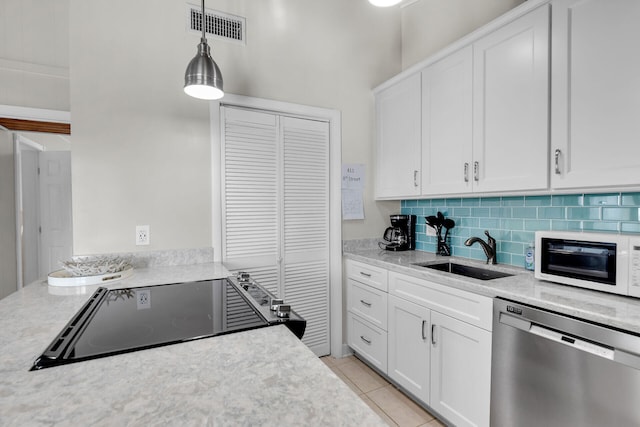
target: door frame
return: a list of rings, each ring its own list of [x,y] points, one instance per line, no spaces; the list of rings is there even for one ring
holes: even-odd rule
[[[329,232],[330,296],[330,350],[333,357],[342,357],[350,352],[344,343],[342,321],[343,317],[342,260],[342,244],[341,185],[341,112],[337,110],[232,94],[226,94],[222,101],[210,101],[210,124],[212,179],[212,241],[215,262],[222,262],[222,202],[221,151],[222,131],[220,119],[220,106],[228,106],[259,110],[303,118],[327,121],[329,125]]]

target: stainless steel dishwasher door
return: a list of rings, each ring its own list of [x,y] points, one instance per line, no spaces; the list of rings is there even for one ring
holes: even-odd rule
[[[533,307],[495,298],[493,324],[491,404],[491,427],[566,426],[640,426],[640,337]]]

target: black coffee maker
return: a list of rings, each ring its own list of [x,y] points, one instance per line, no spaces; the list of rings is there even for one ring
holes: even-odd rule
[[[382,249],[393,251],[415,250],[415,233],[416,215],[407,215],[397,214],[395,215],[390,215],[391,226],[386,229],[383,236],[384,242],[380,242],[379,245]]]

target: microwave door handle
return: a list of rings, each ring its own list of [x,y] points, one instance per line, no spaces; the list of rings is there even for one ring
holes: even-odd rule
[[[570,255],[577,254],[581,253],[579,251],[575,251],[563,249],[548,249],[547,252],[555,254],[561,254]]]

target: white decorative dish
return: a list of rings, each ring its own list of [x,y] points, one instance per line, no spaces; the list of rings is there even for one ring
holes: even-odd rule
[[[101,284],[113,282],[129,277],[133,274],[133,267],[129,265],[121,271],[96,275],[86,276],[74,276],[68,271],[64,269],[58,270],[53,272],[48,275],[48,284],[51,286],[83,286]]]

